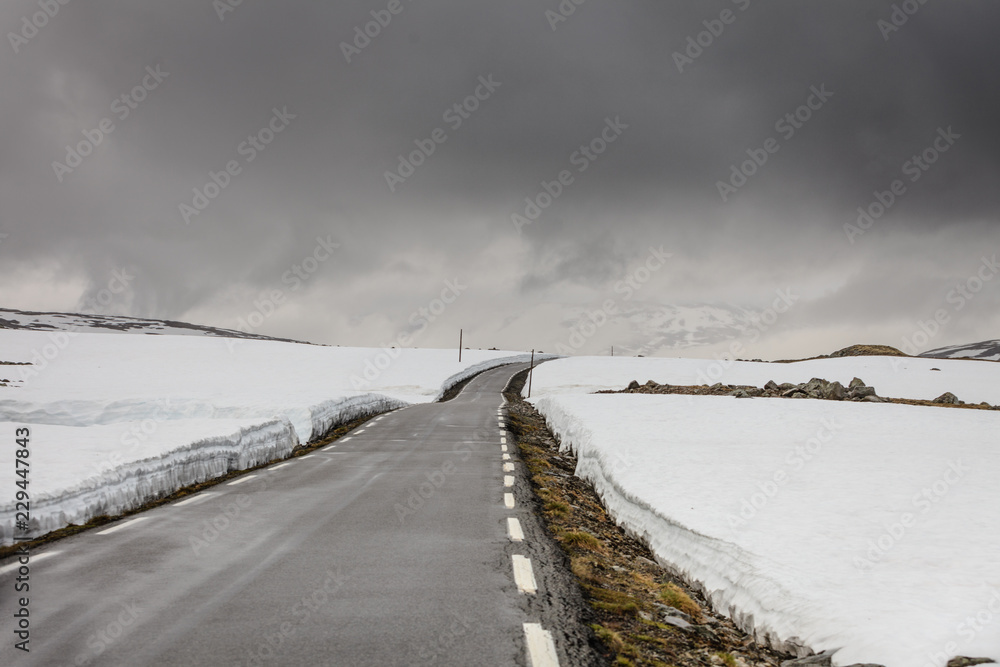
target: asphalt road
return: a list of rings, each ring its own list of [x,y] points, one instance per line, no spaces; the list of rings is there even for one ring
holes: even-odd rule
[[[30,559],[30,593],[13,593],[15,572],[0,574],[0,608],[2,632],[1,665],[528,665],[525,623],[549,623],[560,656],[571,655],[581,641],[550,625],[573,614],[559,609],[565,576],[544,544],[529,508],[518,497],[526,488],[522,470],[509,480],[517,458],[504,462],[498,418],[502,388],[521,365],[492,370],[473,379],[453,401],[408,407],[369,422],[328,449],[221,484],[188,499],[36,549]],[[15,649],[16,636],[11,632],[16,596],[30,598],[30,654]],[[537,593],[521,591],[511,558],[520,553],[531,559]],[[508,518],[522,517],[525,541],[512,541]],[[511,510],[506,492],[518,499]]]

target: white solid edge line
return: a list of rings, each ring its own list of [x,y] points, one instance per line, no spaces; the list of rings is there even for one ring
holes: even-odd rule
[[[201,493],[181,501],[174,504],[175,507],[180,507],[201,502],[219,494],[211,492],[206,493]]]
[[[514,495],[511,493],[504,493],[504,500],[505,506],[509,509],[513,509],[515,505]]]
[[[513,569],[515,582],[520,592],[528,594],[533,594],[537,593],[537,585],[534,576],[530,559],[521,555],[513,555],[512,558]]]
[[[503,464],[503,471],[506,472],[513,472],[515,469],[514,464],[511,462],[507,462]]]
[[[257,477],[254,473],[250,475],[246,475],[234,481],[230,482],[225,485],[232,486],[241,484]]]
[[[540,623],[523,623],[529,663],[531,667],[559,667],[558,658],[551,633],[543,629]]]
[[[111,534],[127,527],[129,527],[137,523],[147,520],[148,517],[140,517],[124,522],[102,531],[95,533],[98,535],[106,535]]]
[[[290,461],[282,463],[273,466],[268,469],[270,470],[276,470],[294,464],[295,461]]]
[[[505,476],[504,477],[504,486],[507,487],[513,487],[514,483],[514,479],[515,479],[513,475],[507,475]]]
[[[61,551],[51,551],[36,555],[29,555],[29,566],[34,563],[62,553]],[[14,562],[6,566],[0,567],[0,576],[17,570],[21,566],[20,562],[15,560]]]

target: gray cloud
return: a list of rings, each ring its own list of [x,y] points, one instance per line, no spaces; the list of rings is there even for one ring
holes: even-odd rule
[[[553,31],[544,12],[558,2],[403,1],[403,10],[347,64],[341,45],[388,3],[243,3],[220,19],[208,0],[165,3],[99,0],[67,4],[15,53],[8,37],[0,52],[0,232],[0,282],[6,294],[71,309],[104,286],[113,268],[130,267],[137,275],[125,307],[135,313],[233,327],[263,290],[283,290],[289,300],[261,331],[333,343],[363,344],[392,337],[446,280],[462,274],[472,285],[451,311],[427,330],[422,345],[451,344],[453,326],[480,326],[483,343],[528,348],[532,342],[501,323],[542,304],[602,300],[649,246],[666,246],[677,258],[643,299],[662,304],[730,302],[753,309],[767,303],[777,287],[796,286],[804,295],[797,348],[810,352],[815,331],[852,322],[895,343],[982,251],[999,246],[998,46],[990,31],[1000,17],[995,3],[926,4],[886,41],[876,22],[891,17],[893,2],[805,3],[719,0],[695,5],[590,0]],[[903,165],[949,127],[962,137],[862,236],[849,243],[843,227],[902,175]],[[773,136],[781,148],[726,202],[716,184]],[[60,184],[51,166],[107,117],[116,127]],[[574,180],[520,235],[510,221],[564,169]],[[440,127],[448,138],[392,193],[384,176]],[[329,235],[342,247],[295,291],[283,277]],[[179,210],[234,159],[241,170],[188,225]],[[825,85],[834,95],[788,138],[774,124],[807,102],[811,88]],[[679,73],[674,57],[726,9],[733,21]],[[112,105],[157,65],[170,74],[122,119]],[[239,148],[285,107],[296,118],[250,161]],[[629,127],[581,172],[573,154],[599,136],[609,117]],[[443,114],[476,92],[481,75],[501,85],[456,127]],[[945,335],[995,337],[990,316],[970,308]],[[0,29],[17,33],[39,5],[19,0],[0,7]],[[3,302],[6,307],[37,308],[39,303]],[[995,290],[978,302],[996,305]]]

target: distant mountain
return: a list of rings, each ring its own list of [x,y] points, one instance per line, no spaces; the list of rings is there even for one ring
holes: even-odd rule
[[[515,337],[531,340],[540,330],[550,335],[539,341],[539,346],[547,352],[559,354],[607,354],[613,344],[615,355],[632,356],[669,355],[678,351],[736,339],[752,342],[760,317],[758,313],[738,306],[713,304],[667,305],[653,302],[617,301],[609,311],[599,303],[586,306],[572,306],[554,303],[535,305],[498,323],[498,330]],[[771,327],[762,323],[759,328],[765,330]]]
[[[79,331],[84,330],[95,333],[130,333],[156,335],[186,335],[279,341],[284,342],[303,343],[298,341],[205,326],[173,321],[117,316],[45,312],[37,312],[0,309],[0,329],[7,329],[41,331]]]
[[[963,345],[944,347],[928,351],[918,355],[922,357],[941,358],[965,358],[998,361],[1000,361],[1000,340],[990,340],[978,343]]]

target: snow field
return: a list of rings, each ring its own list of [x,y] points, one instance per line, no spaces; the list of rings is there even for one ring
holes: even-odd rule
[[[955,655],[1000,657],[1000,490],[995,471],[1000,470],[999,415],[994,412],[886,404],[863,404],[810,400],[638,394],[606,395],[558,394],[551,391],[533,401],[565,448],[577,452],[579,476],[592,482],[617,522],[648,543],[661,562],[703,588],[715,608],[729,614],[744,628],[780,647],[797,651],[838,649],[836,665],[871,662],[893,667],[942,667]],[[681,375],[662,376],[631,366],[616,377],[681,381]],[[577,377],[607,377],[608,365],[592,364],[593,368],[575,369]],[[562,360],[542,365],[534,382],[544,381],[544,370],[577,360]],[[863,369],[849,370],[879,387],[877,377]]]
[[[31,429],[30,486],[32,534],[41,534],[72,523],[80,524],[99,514],[117,514],[183,486],[285,456],[338,424],[363,416],[437,399],[452,385],[481,370],[529,358],[521,353],[465,350],[460,364],[455,350],[339,348],[288,343],[189,336],[156,336],[0,330],[0,362],[35,361],[31,366],[0,365],[0,378],[11,381],[0,389],[0,436],[9,439],[0,469],[0,545],[12,542],[15,512],[14,432],[24,425]]]
[[[1000,405],[1000,364],[974,360],[886,357],[850,357],[804,361],[786,364],[721,360],[675,359],[670,358],[574,357],[547,362],[535,370],[531,395],[539,397],[553,393],[590,393],[607,389],[624,389],[633,379],[644,384],[647,380],[676,385],[711,385],[717,383],[762,386],[770,380],[780,383],[803,383],[814,377],[841,382],[845,387],[856,376],[877,390],[879,396],[931,401],[949,390],[966,403],[988,402],[993,405]]]

